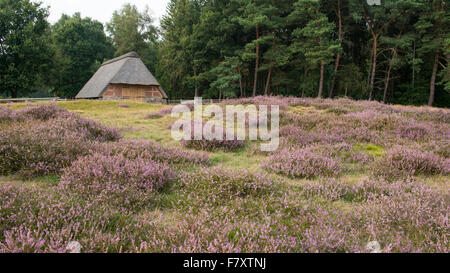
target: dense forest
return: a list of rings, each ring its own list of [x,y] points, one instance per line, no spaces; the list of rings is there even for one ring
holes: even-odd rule
[[[158,28],[149,10],[139,11],[133,4],[127,4],[113,14],[110,22],[105,25],[90,18],[82,18],[80,14],[64,15],[53,25],[48,22],[49,9],[41,4],[23,0],[0,0],[0,97],[43,96],[49,94],[72,99],[105,60],[135,50],[159,81],[171,99],[201,97],[208,98],[224,98],[263,95],[289,95],[311,97],[347,97],[382,101],[388,103],[427,105],[450,107],[450,17],[448,0],[381,0],[381,5],[368,5],[378,1],[355,0],[171,0]]]

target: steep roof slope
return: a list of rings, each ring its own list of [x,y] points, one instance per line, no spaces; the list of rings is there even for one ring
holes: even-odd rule
[[[137,53],[132,52],[111,60],[104,63],[89,81],[85,85],[76,97],[78,99],[100,98],[105,91],[109,84],[123,84],[153,86],[161,86],[139,57]],[[164,98],[167,98],[166,93],[161,89]]]

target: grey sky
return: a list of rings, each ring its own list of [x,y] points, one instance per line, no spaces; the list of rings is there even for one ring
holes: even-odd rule
[[[71,15],[79,11],[83,17],[91,17],[103,23],[108,22],[111,18],[113,12],[121,8],[126,3],[130,3],[136,5],[141,11],[144,10],[146,5],[148,5],[157,24],[159,23],[159,19],[165,14],[167,4],[170,0],[96,0],[32,0],[35,2],[43,2],[43,6],[50,6],[50,13],[49,20],[52,24],[57,21],[63,13]]]

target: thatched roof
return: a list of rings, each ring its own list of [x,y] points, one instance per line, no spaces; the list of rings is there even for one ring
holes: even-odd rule
[[[132,52],[108,61],[103,64],[90,80],[89,80],[76,97],[78,99],[85,99],[100,98],[106,90],[109,84],[127,84],[134,85],[155,86],[161,86],[152,74],[141,60],[136,52]],[[163,97],[167,98],[166,94],[161,87],[160,87]]]

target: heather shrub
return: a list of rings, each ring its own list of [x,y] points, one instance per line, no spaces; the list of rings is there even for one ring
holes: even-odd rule
[[[450,158],[450,143],[447,139],[450,139],[450,135],[445,139],[437,140],[430,141],[426,143],[420,144],[419,148],[422,150],[427,151],[432,151],[436,154],[445,158]]]
[[[245,146],[245,141],[241,140],[238,140],[236,135],[234,140],[227,140],[227,132],[225,128],[223,131],[222,140],[212,139],[214,140],[209,140],[204,137],[200,140],[195,140],[195,132],[196,122],[193,120],[191,123],[191,135],[190,140],[182,140],[180,144],[187,148],[192,149],[203,151],[207,151],[211,152],[218,151],[232,152],[242,148]],[[203,122],[202,126],[206,125]],[[215,129],[214,127],[213,133]]]
[[[267,161],[263,163],[262,167],[268,171],[289,176],[295,178],[312,178],[318,176],[335,176],[341,173],[341,164],[338,162],[328,157],[314,153],[306,149],[296,150],[292,150],[284,149],[269,157]]]
[[[5,107],[1,106],[0,109],[0,122],[24,121],[29,120],[39,120],[44,121],[58,117],[68,113],[67,111],[59,107],[54,104],[48,105],[42,105],[34,107],[30,107],[20,110],[15,111]]]
[[[58,118],[54,120],[54,123],[59,124],[66,130],[76,131],[82,136],[86,139],[103,142],[110,141],[115,141],[121,138],[120,132],[116,129],[107,127],[95,121],[88,119],[82,117],[76,114],[72,113],[67,113],[64,117]]]
[[[385,128],[376,129],[376,127],[382,127],[384,123],[382,118],[379,122],[373,121],[374,117],[365,116],[363,122],[348,115],[336,116],[330,116],[330,114],[314,113],[299,114],[293,113],[288,113],[283,115],[280,121],[281,126],[281,136],[287,138],[292,144],[304,146],[312,143],[333,144],[346,143],[367,142],[379,144],[386,142]]]
[[[114,129],[106,127],[94,121],[88,120],[74,114],[58,110],[52,106],[35,108],[30,111],[25,110],[20,113],[21,119],[15,118],[14,122],[4,125],[0,133],[0,174],[11,174],[17,172],[23,176],[28,177],[33,177],[60,173],[62,169],[68,166],[80,156],[89,154],[91,150],[96,149],[96,141],[108,141],[117,140],[120,136],[119,132]],[[20,121],[23,117],[29,117],[26,120]],[[59,113],[54,115],[55,112]]]
[[[30,107],[20,110],[13,112],[12,118],[16,121],[22,121],[31,119],[45,121],[56,118],[68,113],[68,111],[63,109],[59,107],[54,104],[49,104],[51,105],[42,105],[35,107]]]
[[[316,143],[320,142],[320,139],[316,134],[307,132],[307,131],[298,127],[290,125],[288,125],[280,128],[280,137],[285,139],[287,141],[284,143],[288,143],[291,145],[296,145],[302,147],[303,147]]]
[[[121,140],[121,141],[104,144],[101,149],[105,155],[122,155],[128,159],[135,159],[140,158],[149,160],[158,161],[170,164],[198,164],[209,165],[210,161],[209,157],[206,153],[186,151],[180,148],[175,148],[165,147],[159,144],[153,142],[142,140]]]
[[[440,252],[445,253],[449,251],[449,246],[448,235],[450,231],[448,218],[450,209],[448,201],[449,195],[448,189],[444,194],[422,185],[416,181],[407,181],[394,184],[399,190],[385,194],[378,198],[369,199],[365,206],[357,208],[354,212],[355,218],[360,219],[364,225],[361,229],[372,233],[372,238],[382,242],[383,252]]]
[[[13,111],[6,107],[0,106],[0,122],[8,122],[12,121],[12,113]]]
[[[65,253],[67,244],[72,241],[78,241],[82,246],[82,252],[121,252],[127,249],[135,249],[130,244],[139,238],[137,231],[147,229],[141,224],[135,223],[129,213],[117,210],[101,203],[87,200],[81,201],[75,192],[66,193],[57,189],[53,192],[44,191],[36,189],[20,188],[4,185],[0,185],[0,253]]]
[[[52,174],[58,174],[64,168],[70,165],[78,156],[88,154],[90,150],[94,148],[94,143],[86,139],[76,131],[68,130],[58,123],[52,122],[36,122],[31,124],[17,123],[6,128],[0,131],[0,174],[4,175],[16,173],[17,172],[23,176],[30,177],[42,176]]]
[[[388,179],[393,179],[401,176],[410,175],[423,175],[446,174],[450,174],[450,160],[437,155],[432,152],[425,152],[400,146],[397,146],[387,151],[385,156],[381,158],[372,165],[372,170],[375,175],[384,177]]]
[[[152,119],[161,118],[167,115],[172,113],[172,108],[164,108],[160,110],[161,111],[151,113],[146,115],[145,118],[146,119]]]
[[[422,139],[428,135],[429,131],[429,129],[425,126],[421,124],[417,124],[409,125],[403,125],[398,128],[397,127],[396,133],[400,136],[406,138],[408,138],[414,140],[418,139]]]
[[[97,154],[92,155],[80,158],[69,167],[65,169],[61,179],[60,187],[77,193],[83,196],[91,196],[97,199],[103,200],[120,205],[124,205],[128,207],[138,208],[143,200],[147,200],[146,194],[156,192],[165,186],[174,178],[174,174],[167,165],[153,161],[140,158],[132,160],[128,159],[121,155],[115,156],[108,156]]]
[[[341,143],[337,144],[316,144],[312,145],[305,149],[315,154],[321,155],[325,157],[335,159],[343,163],[347,163],[354,164],[354,163],[365,164],[373,161],[376,154],[368,150],[364,150],[360,147],[368,148],[369,147],[378,147],[371,145],[353,145],[345,143]]]
[[[221,102],[221,105],[248,105],[250,104],[259,106],[260,105],[266,105],[268,106],[273,105],[277,105],[279,106],[281,110],[286,110],[289,106],[294,105],[296,105],[300,99],[298,98],[292,97],[270,96],[259,96],[255,97],[246,98],[232,99],[228,99]]]
[[[261,174],[255,173],[245,170],[231,170],[217,167],[208,169],[204,168],[193,172],[181,172],[180,177],[181,185],[188,201],[200,202],[206,204],[216,204],[231,200],[235,198],[256,197],[261,197],[275,192],[276,187],[274,181]]]
[[[320,197],[327,201],[335,202],[336,201],[341,201],[353,203],[358,203],[367,202],[372,200],[376,200],[385,196],[401,195],[412,191],[412,189],[417,188],[417,181],[410,180],[402,181],[396,181],[392,182],[382,179],[366,179],[353,183],[343,181],[333,178],[328,178],[326,179],[322,179],[313,183],[302,184],[300,187],[301,194],[306,198],[311,198]]]
[[[242,148],[245,146],[245,141],[237,140],[209,140],[204,139],[200,140],[184,140],[180,143],[187,148],[204,151],[217,151],[221,150],[227,152],[232,152]]]
[[[238,208],[231,208],[225,207],[219,210],[204,205],[196,214],[186,213],[182,214],[182,221],[176,224],[176,227],[161,227],[151,229],[151,236],[147,236],[146,240],[142,242],[140,246],[136,251],[147,253],[161,252],[180,253],[253,253],[292,252],[295,250],[297,239],[290,236],[283,232],[283,228],[277,222],[278,218],[266,217],[263,221],[259,221],[250,217],[239,217]],[[264,207],[263,203],[260,207]]]

